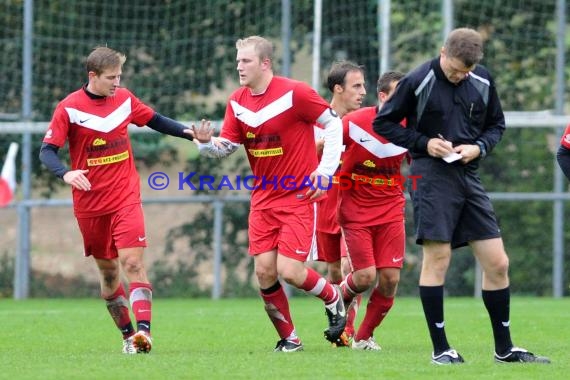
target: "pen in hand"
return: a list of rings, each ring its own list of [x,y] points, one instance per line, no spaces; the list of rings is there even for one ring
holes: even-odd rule
[[[445,157],[451,154],[452,152],[453,144],[445,138],[444,139],[443,135],[438,133],[437,135],[444,143],[444,144],[448,146],[448,151],[441,157]]]
[[[448,141],[444,136],[443,138],[443,135],[438,133],[437,136],[447,144],[451,147],[453,147],[453,146],[452,142]]]

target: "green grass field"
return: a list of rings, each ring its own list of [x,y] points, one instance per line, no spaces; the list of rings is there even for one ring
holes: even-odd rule
[[[323,306],[319,300],[306,296],[297,296],[290,301],[298,333],[304,343],[305,351],[294,353],[272,353],[278,338],[265,313],[260,299],[198,300],[155,299],[153,314],[153,351],[148,355],[123,355],[121,338],[114,326],[101,300],[87,299],[73,300],[50,299],[17,301],[0,299],[0,379],[15,379],[291,379],[550,379],[567,379],[570,372],[568,350],[570,303],[569,299],[513,298],[511,306],[511,322],[514,343],[552,359],[552,365],[496,365],[491,358],[493,349],[490,323],[481,300],[468,298],[446,298],[446,327],[450,343],[465,357],[466,365],[441,367],[429,363],[431,348],[419,298],[399,298],[375,335],[382,348],[381,352],[366,352],[330,347],[321,335],[326,323]]]

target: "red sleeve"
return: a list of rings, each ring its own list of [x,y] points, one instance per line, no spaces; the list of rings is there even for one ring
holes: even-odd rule
[[[130,93],[131,100],[132,114],[132,123],[138,126],[143,126],[147,124],[151,120],[155,113],[155,112],[152,108],[145,104],[133,94]]]
[[[230,97],[230,99],[227,103],[221,131],[220,133],[220,137],[225,138],[234,143],[243,144],[242,132],[239,126],[237,118],[235,116],[231,102],[234,97]]]
[[[566,128],[563,134],[560,142],[561,146],[563,146],[568,149],[570,149],[570,123]]]
[[[330,107],[328,103],[311,87],[307,84],[303,82],[298,82],[293,94],[293,105],[300,105],[296,108],[299,112],[299,117],[309,123],[314,123],[325,110]]]
[[[70,121],[69,120],[69,116],[61,102],[59,103],[54,111],[52,118],[50,122],[49,127],[44,137],[43,142],[54,145],[59,147],[63,147],[67,139]]]

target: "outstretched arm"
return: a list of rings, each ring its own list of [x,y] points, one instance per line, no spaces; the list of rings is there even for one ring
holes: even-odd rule
[[[231,154],[237,150],[241,144],[235,143],[225,138],[213,136],[214,130],[210,122],[203,119],[197,128],[193,123],[192,128],[192,133],[196,142],[197,142],[199,149],[201,155],[214,158],[222,158]]]
[[[176,121],[162,115],[157,112],[153,117],[147,124],[148,127],[157,131],[161,133],[190,140],[193,140],[193,137],[191,129]]]

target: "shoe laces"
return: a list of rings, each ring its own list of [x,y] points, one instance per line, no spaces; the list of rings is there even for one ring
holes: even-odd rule
[[[360,343],[364,345],[363,349],[368,350],[380,350],[380,347],[375,340],[373,336],[371,336],[371,337],[365,340],[364,340],[357,342]]]
[[[301,341],[297,338],[292,339],[284,338],[280,340],[279,340],[276,345],[274,350],[279,351],[284,350],[282,349],[286,348],[287,343],[290,343],[296,346],[300,346],[301,345]]]
[[[134,346],[132,337],[128,338],[123,340],[123,352],[126,353],[136,353],[136,349]]]
[[[379,349],[380,347],[375,340],[373,336],[371,336],[367,341],[367,346],[374,349]]]

